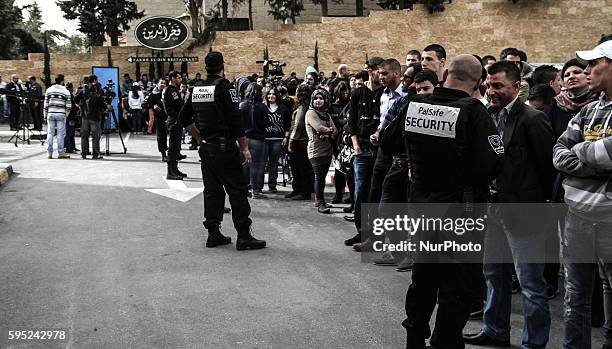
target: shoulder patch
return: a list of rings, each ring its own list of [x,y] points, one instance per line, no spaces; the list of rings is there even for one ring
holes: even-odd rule
[[[437,137],[452,138],[456,138],[456,124],[460,110],[460,108],[428,104],[427,103],[411,102],[407,110],[406,121],[404,127],[405,131],[423,134]]]
[[[504,150],[502,138],[498,135],[489,135],[488,138],[489,143],[496,154],[504,154]]]
[[[215,100],[214,94],[216,86],[194,86],[193,91],[191,98],[192,103],[205,103],[214,102]]]
[[[232,102],[237,103],[241,102],[238,96],[237,90],[233,88],[230,88],[229,90],[232,101]]]
[[[172,92],[172,97],[176,100],[180,98],[180,97],[177,92],[172,91],[174,92]]]

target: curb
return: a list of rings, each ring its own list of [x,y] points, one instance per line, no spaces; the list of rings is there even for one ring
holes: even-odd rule
[[[4,185],[9,179],[10,177],[13,173],[13,169],[11,165],[9,164],[4,163],[0,163],[0,186]]]

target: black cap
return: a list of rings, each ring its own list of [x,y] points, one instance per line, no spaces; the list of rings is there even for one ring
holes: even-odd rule
[[[212,70],[216,70],[222,68],[224,64],[223,55],[219,52],[215,51],[211,51],[206,55],[205,60],[205,67],[208,69]]]

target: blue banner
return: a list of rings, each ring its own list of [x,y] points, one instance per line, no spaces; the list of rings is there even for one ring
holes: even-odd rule
[[[97,67],[93,66],[92,69],[92,74],[96,75],[100,84],[102,85],[102,88],[106,88],[111,80],[114,85],[112,91],[116,94],[112,101],[112,105],[118,120],[119,120],[119,116],[118,107],[120,95],[119,80],[119,67]],[[108,117],[104,125],[104,129],[116,129],[119,127],[111,117]]]

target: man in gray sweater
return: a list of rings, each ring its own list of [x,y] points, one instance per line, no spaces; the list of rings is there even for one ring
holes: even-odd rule
[[[612,125],[610,121],[612,117],[612,41],[606,41],[590,51],[577,51],[577,58],[588,66],[584,72],[587,76],[589,88],[593,93],[602,95],[600,99],[584,106],[578,114],[572,119],[554,147],[553,163],[558,170],[567,174],[563,186],[565,190],[565,200],[569,209],[566,220],[563,249],[564,263],[566,270],[566,293],[564,307],[565,333],[563,343],[563,348],[591,348],[591,297],[594,284],[594,277],[598,263],[607,280],[612,280],[612,191]],[[607,338],[603,348],[612,348],[612,338]],[[607,302],[606,318],[612,315]],[[611,292],[605,292],[607,298]]]

